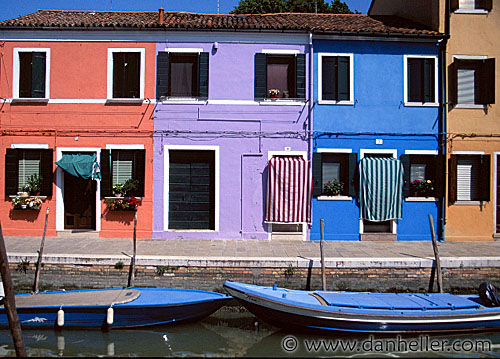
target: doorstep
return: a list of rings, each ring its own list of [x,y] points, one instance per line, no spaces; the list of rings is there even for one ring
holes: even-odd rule
[[[360,240],[363,241],[369,241],[388,242],[393,242],[397,241],[397,236],[396,234],[386,233],[369,233],[367,234],[360,234]]]
[[[57,233],[56,237],[61,238],[67,237],[78,238],[85,238],[98,239],[99,237],[99,232],[98,232],[94,230],[85,230],[79,229],[81,230],[69,230],[57,231]]]

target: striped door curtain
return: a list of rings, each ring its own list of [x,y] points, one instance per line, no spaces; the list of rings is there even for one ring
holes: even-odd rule
[[[273,157],[269,160],[268,167],[267,197],[266,202],[265,222],[270,223],[311,223],[312,191],[312,176],[310,166],[310,162],[300,157],[289,157]]]
[[[361,219],[365,219],[371,221],[384,221],[402,218],[403,188],[403,166],[401,161],[391,158],[384,158],[368,157],[360,160],[359,168],[360,178],[360,213]]]

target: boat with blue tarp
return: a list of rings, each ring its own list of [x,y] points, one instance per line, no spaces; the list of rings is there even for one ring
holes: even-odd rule
[[[487,307],[482,301],[479,295],[455,295],[448,293],[389,293],[291,290],[275,286],[269,287],[226,281],[224,285],[226,290],[256,316],[264,321],[282,328],[302,328],[339,331],[403,333],[408,332],[454,332],[480,330],[500,330],[500,307]]]
[[[229,301],[231,297],[224,294],[206,291],[185,289],[159,288],[128,288],[124,289],[100,289],[46,292],[35,294],[20,294],[15,296],[16,307],[22,329],[29,328],[55,327],[98,328],[105,329],[138,327],[199,320],[213,313]],[[1,306],[0,311],[0,328],[7,328],[9,325],[5,308]]]

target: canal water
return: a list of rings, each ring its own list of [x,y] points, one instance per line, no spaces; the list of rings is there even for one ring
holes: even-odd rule
[[[152,327],[147,329],[113,330],[104,333],[99,330],[24,330],[23,335],[28,355],[35,357],[87,357],[104,356],[137,357],[201,357],[336,357],[444,357],[448,358],[477,357],[493,357],[500,358],[500,332],[495,332],[454,335],[429,335],[425,334],[408,336],[337,333],[332,334],[296,332],[289,328],[281,330],[256,320],[250,313],[240,306],[229,306],[222,309],[200,322],[190,324]],[[9,331],[0,331],[0,356],[14,356],[15,353]]]

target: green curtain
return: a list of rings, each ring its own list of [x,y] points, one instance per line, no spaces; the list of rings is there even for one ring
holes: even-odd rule
[[[76,177],[87,179],[101,179],[101,177],[99,165],[96,159],[96,153],[78,153],[76,154],[63,154],[61,159],[55,163],[62,169],[66,172]]]
[[[401,161],[391,158],[384,158],[368,157],[360,160],[359,166],[360,180],[360,218],[372,221],[384,221],[402,218],[403,188],[404,181],[403,176],[403,167]]]

